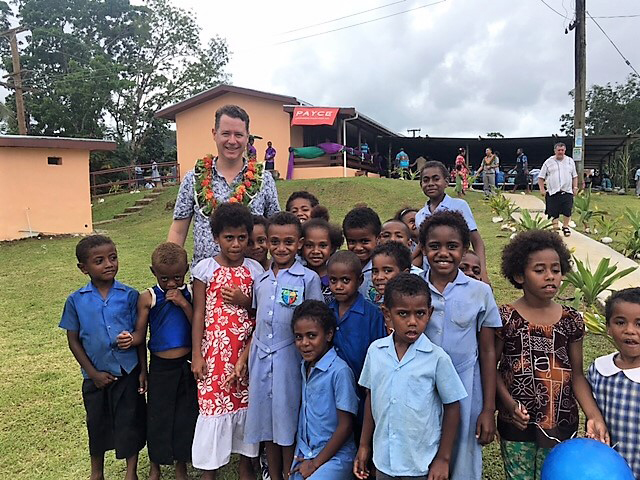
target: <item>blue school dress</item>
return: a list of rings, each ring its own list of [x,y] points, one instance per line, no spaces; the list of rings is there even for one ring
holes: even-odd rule
[[[499,328],[502,324],[491,288],[485,283],[472,279],[459,271],[454,281],[447,285],[442,294],[429,282],[429,271],[422,275],[429,285],[434,309],[425,333],[433,343],[443,348],[450,357],[457,372],[464,386],[468,396],[460,402],[461,417],[458,435],[451,462],[451,480],[480,480],[482,476],[482,448],[475,436],[477,419],[482,410],[483,400],[479,358],[478,333],[482,327]]]
[[[339,357],[332,347],[312,368],[307,376],[305,362],[301,361],[302,399],[298,427],[295,457],[309,459],[317,457],[332,437],[338,427],[338,409],[355,415],[358,409],[358,399],[356,395],[354,375],[345,361]],[[318,468],[309,478],[316,480],[351,480],[356,449],[352,435],[334,456]],[[293,480],[303,480],[302,474],[297,472],[289,478]],[[294,460],[292,468],[299,462]]]
[[[252,337],[249,359],[249,401],[245,427],[245,443],[253,444],[265,441],[270,441],[282,446],[294,445],[300,404],[301,381],[299,371],[301,358],[295,346],[291,321],[294,309],[304,301],[310,299],[323,301],[320,279],[316,273],[304,267],[297,260],[288,270],[280,270],[276,277],[271,269],[255,279],[254,286],[253,307],[257,308],[256,317],[256,328]]]

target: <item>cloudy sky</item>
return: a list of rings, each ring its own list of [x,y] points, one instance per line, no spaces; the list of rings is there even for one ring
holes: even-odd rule
[[[404,134],[408,128],[422,128],[421,135],[440,136],[475,136],[498,130],[506,136],[548,135],[559,132],[559,116],[573,108],[568,92],[574,84],[573,65],[574,34],[564,34],[574,12],[574,0],[544,0],[561,15],[546,6],[542,0],[418,0],[228,1],[172,0],[177,6],[194,10],[203,29],[203,40],[215,33],[226,38],[233,53],[228,69],[235,85],[294,96],[316,105],[335,106],[352,106],[391,129]],[[587,9],[636,68],[640,71],[640,51],[637,47],[640,16],[627,18],[596,18],[601,16],[640,15],[640,2],[636,0],[588,0]],[[595,24],[589,20],[587,26],[587,81],[589,85],[623,81],[631,71]]]

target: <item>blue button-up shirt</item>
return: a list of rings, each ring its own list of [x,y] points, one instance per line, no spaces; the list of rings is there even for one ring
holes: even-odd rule
[[[372,278],[372,260],[370,259],[367,263],[362,270],[363,279],[362,283],[359,288],[359,292],[366,298],[370,298],[370,292],[373,287]]]
[[[449,210],[450,211],[457,211],[463,216],[471,232],[477,230],[477,225],[470,208],[468,204],[465,200],[451,197],[446,193],[442,201],[436,208],[434,213],[436,212]],[[425,206],[418,211],[415,218],[416,227],[419,228],[423,221],[428,217],[432,215],[432,213],[429,208],[430,200],[426,202]]]
[[[302,398],[297,435],[297,455],[309,459],[315,458],[324,448],[335,432],[338,425],[338,409],[355,415],[358,407],[358,401],[355,391],[355,381],[352,371],[336,353],[332,347],[311,369],[308,376],[306,370],[306,364],[303,360],[301,365],[302,385]],[[347,461],[353,461],[356,451],[353,436],[340,449],[335,456]]]
[[[427,474],[429,466],[437,453],[441,437],[443,405],[458,401],[467,396],[466,392],[447,354],[422,334],[399,361],[392,334],[374,342],[369,349],[359,383],[371,391],[371,406],[375,426],[373,440],[373,460],[377,469],[390,476],[418,476]]]
[[[122,375],[122,370],[130,373],[138,363],[137,348],[122,350],[117,347],[117,336],[125,330],[130,332],[134,331],[137,315],[137,310],[138,291],[115,280],[107,296],[103,298],[99,291],[91,282],[70,295],[66,301],[59,327],[66,330],[78,332],[81,344],[94,367],[99,371],[108,372],[116,376]],[[89,378],[86,372],[82,370],[83,378]]]

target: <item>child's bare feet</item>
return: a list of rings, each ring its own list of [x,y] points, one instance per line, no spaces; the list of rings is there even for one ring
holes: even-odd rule
[[[182,462],[176,462],[175,467],[176,480],[188,480],[187,465],[186,463]]]
[[[159,465],[153,462],[150,462],[150,468],[148,480],[160,480],[161,476],[161,470]]]

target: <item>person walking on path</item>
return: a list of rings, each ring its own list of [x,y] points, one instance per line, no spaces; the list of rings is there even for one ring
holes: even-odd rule
[[[496,175],[499,165],[499,159],[493,152],[492,148],[488,147],[485,151],[485,157],[484,157],[481,165],[475,175],[483,174],[483,189],[485,198],[493,194],[496,186]]]
[[[280,210],[275,182],[271,175],[263,175],[254,162],[250,162],[244,157],[249,137],[249,117],[245,110],[235,105],[226,105],[216,110],[214,127],[212,131],[217,148],[218,156],[213,158],[206,157],[196,163],[196,168],[186,173],[183,179],[177,196],[172,223],[166,240],[184,246],[192,218],[194,222],[193,233],[194,242],[193,267],[202,259],[214,257],[219,254],[220,250],[212,235],[209,223],[209,217],[218,203],[225,203],[234,198],[239,202],[238,195],[254,214],[269,217]],[[239,194],[242,185],[245,185],[244,194]],[[254,192],[252,196],[247,196],[246,191]]]
[[[566,150],[566,144],[559,142],[554,145],[554,154],[545,161],[538,176],[538,184],[546,206],[545,212],[552,221],[554,229],[557,229],[559,216],[563,216],[562,233],[567,237],[571,235],[569,227],[573,206],[574,195],[578,193],[578,177],[574,160],[565,154]]]
[[[530,193],[530,189],[528,175],[529,177],[528,159],[522,148],[518,148],[517,151],[516,167],[515,165],[516,174],[514,184],[513,193],[517,190],[519,186],[525,187],[527,194]]]

